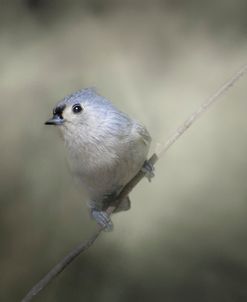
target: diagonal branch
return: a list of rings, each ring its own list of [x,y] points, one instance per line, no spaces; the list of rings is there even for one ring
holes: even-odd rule
[[[159,158],[164,155],[167,151],[177,140],[188,128],[206,112],[212,105],[218,101],[219,101],[220,97],[224,94],[241,78],[247,73],[247,64],[246,64],[241,68],[227,81],[213,94],[194,112],[185,120],[183,124],[180,125],[176,130],[172,136],[167,140],[165,144],[158,146],[156,153]]]
[[[247,63],[230,79],[222,86],[210,97],[193,113],[188,117],[185,121],[163,145],[159,146],[154,154],[149,158],[148,162],[153,165],[157,162],[160,157],[164,155],[173,144],[178,140],[180,136],[216,102],[225,93],[242,77],[246,74],[247,70]],[[72,250],[47,273],[27,294],[22,300],[21,302],[29,302],[41,291],[73,261],[77,257],[83,252],[92,246],[95,241],[99,236],[103,229],[104,228],[98,227],[97,231],[87,240],[81,243]],[[127,184],[116,198],[117,204],[112,205],[108,207],[107,212],[109,215],[117,208],[123,198],[127,196],[133,189],[142,179],[145,175],[145,172],[139,171],[137,175]]]

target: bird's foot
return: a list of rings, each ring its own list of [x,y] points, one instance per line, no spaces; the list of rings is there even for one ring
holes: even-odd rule
[[[155,168],[154,170],[154,165],[151,164],[146,160],[143,165],[141,169],[141,172],[142,170],[145,174],[145,177],[147,177],[148,181],[151,182],[151,179],[155,176],[154,172]]]
[[[113,229],[113,224],[111,220],[109,214],[108,216],[107,212],[98,210],[96,209],[91,209],[91,217],[106,231],[112,231]]]

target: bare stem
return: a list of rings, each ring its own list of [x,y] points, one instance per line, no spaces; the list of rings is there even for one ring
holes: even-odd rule
[[[247,63],[229,80],[223,85],[210,97],[193,113],[188,117],[185,121],[163,145],[159,146],[158,150],[149,158],[148,162],[153,165],[157,162],[160,157],[164,155],[167,151],[178,139],[185,131],[215,103],[219,100],[220,96],[227,92],[247,71]],[[83,252],[90,248],[98,237],[103,229],[99,226],[98,229],[87,241],[81,243],[72,250],[60,261],[29,291],[27,295],[23,298],[21,302],[29,302],[53,280],[57,276],[77,257]],[[115,199],[118,202],[108,207],[107,212],[109,215],[117,208],[122,199],[128,195],[133,189],[142,179],[145,175],[144,171],[139,171],[137,175],[126,185],[120,193]]]
[[[218,101],[219,101],[220,97],[228,91],[240,78],[244,76],[247,71],[247,64],[246,64],[239,70],[212,95],[194,112],[185,120],[183,124],[180,125],[176,130],[173,135],[171,135],[168,139],[165,144],[159,145],[157,148],[156,153],[158,157],[159,158],[164,155],[167,151],[177,140],[187,129],[209,109],[212,105]]]

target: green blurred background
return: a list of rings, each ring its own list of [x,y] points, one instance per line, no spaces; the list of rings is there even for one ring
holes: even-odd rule
[[[84,199],[77,190],[67,166],[65,150],[56,129],[44,126],[44,122],[50,115],[54,104],[66,95],[80,88],[92,86],[122,109],[145,124],[153,137],[153,145],[166,140],[179,124],[227,79],[246,62],[247,44],[247,2],[242,0],[208,1],[183,0],[170,1],[70,0],[57,1],[40,0],[1,1],[0,8],[0,207],[0,302],[19,301],[34,284],[62,257],[79,242],[89,237],[96,225],[89,218]],[[35,301],[148,301],[152,300],[173,302],[188,301],[247,301],[247,185],[247,147],[246,90],[247,78],[244,78],[215,106],[187,132],[157,164],[155,179],[150,184],[144,179],[131,195],[132,211],[114,216],[115,231],[102,236],[95,245],[62,273]]]

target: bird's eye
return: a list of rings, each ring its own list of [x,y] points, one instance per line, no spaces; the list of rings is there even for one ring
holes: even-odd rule
[[[80,104],[77,104],[73,105],[72,109],[73,113],[75,113],[76,114],[81,112],[82,110],[82,108]]]

